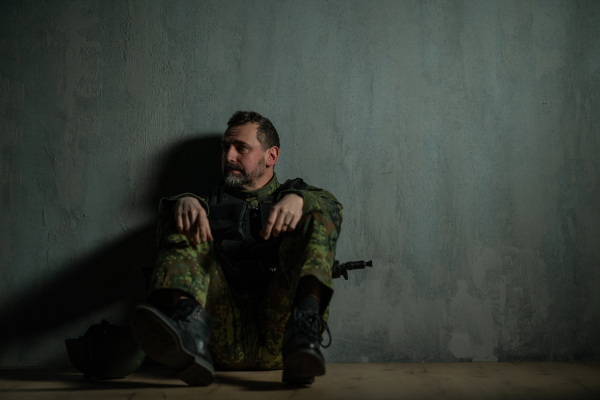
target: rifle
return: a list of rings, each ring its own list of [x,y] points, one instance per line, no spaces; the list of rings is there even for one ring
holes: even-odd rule
[[[332,278],[335,279],[340,278],[342,275],[348,281],[348,270],[363,269],[367,267],[373,268],[372,261],[360,261],[348,262],[340,264],[336,259],[332,267]],[[149,267],[145,266],[141,268],[147,288],[149,288],[152,277],[152,272],[155,267]]]
[[[333,265],[332,270],[332,278],[334,279],[338,278],[342,275],[348,281],[348,277],[347,270],[363,269],[367,267],[373,267],[372,261],[358,261],[348,262],[340,264],[338,260],[336,260]]]

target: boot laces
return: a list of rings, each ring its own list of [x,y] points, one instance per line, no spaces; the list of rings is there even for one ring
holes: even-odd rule
[[[302,311],[295,309],[294,314],[295,321],[298,334],[305,336],[315,341],[318,341],[321,347],[326,348],[331,345],[331,334],[327,324],[318,313]],[[324,342],[323,335],[326,331],[329,339],[327,345],[322,345],[323,340]]]

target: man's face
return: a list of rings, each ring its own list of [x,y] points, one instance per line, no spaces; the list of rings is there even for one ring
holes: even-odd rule
[[[222,141],[222,170],[224,179],[226,184],[231,187],[251,190],[256,188],[256,183],[265,173],[266,165],[265,161],[268,151],[263,151],[260,143],[257,138],[258,123],[248,123],[243,125],[230,128],[224,134]]]

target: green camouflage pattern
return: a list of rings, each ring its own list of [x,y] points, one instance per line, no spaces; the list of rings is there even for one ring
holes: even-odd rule
[[[342,206],[332,194],[327,191],[310,186],[305,190],[287,190],[278,194],[278,200],[290,193],[298,194],[304,198],[303,216],[294,231],[283,233],[283,240],[279,250],[280,267],[271,278],[265,293],[260,295],[238,292],[228,284],[210,242],[200,243],[197,247],[189,242],[184,234],[178,234],[173,217],[172,206],[177,199],[191,194],[185,194],[161,200],[159,233],[158,238],[160,251],[154,271],[151,290],[168,289],[180,289],[192,295],[213,317],[214,327],[209,346],[216,366],[223,369],[246,370],[283,369],[281,349],[285,328],[290,312],[297,284],[303,276],[312,275],[329,289],[322,299],[321,306],[325,321],[328,316],[328,306],[333,290],[331,272],[342,221]],[[256,205],[263,199],[276,192],[280,185],[275,175],[269,184],[256,191],[239,191],[239,196]],[[206,200],[195,195],[203,206],[209,211]]]

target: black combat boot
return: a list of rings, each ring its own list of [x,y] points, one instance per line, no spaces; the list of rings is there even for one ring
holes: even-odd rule
[[[183,299],[176,304],[174,314],[169,317],[152,305],[144,304],[137,306],[132,312],[130,317],[131,329],[136,339],[145,353],[153,359],[175,370],[176,376],[190,385],[197,386],[203,386],[208,385],[214,381],[214,369],[212,359],[209,353],[208,344],[212,328],[212,319],[205,309],[193,299]]]
[[[300,384],[309,384],[314,382],[314,377],[324,375],[325,373],[325,360],[319,348],[323,340],[322,333],[327,330],[330,341],[325,348],[331,344],[331,336],[327,325],[319,313],[309,310],[302,310],[294,308],[287,324],[282,347],[284,366],[282,379],[284,382]]]

